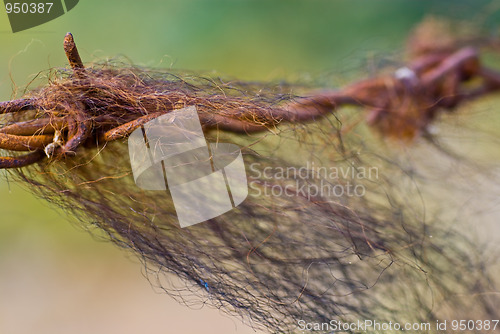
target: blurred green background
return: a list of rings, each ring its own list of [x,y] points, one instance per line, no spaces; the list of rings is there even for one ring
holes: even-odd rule
[[[473,0],[466,1],[392,0],[251,0],[105,1],[80,0],[79,4],[65,15],[43,25],[15,34],[11,32],[4,8],[0,9],[0,100],[7,100],[22,94],[23,89],[40,71],[67,65],[61,42],[67,30],[73,33],[84,62],[97,61],[121,55],[138,65],[210,72],[246,80],[273,81],[284,79],[309,83],[334,82],[341,84],[353,76],[363,75],[384,59],[396,59],[401,55],[405,38],[412,27],[429,13],[480,22],[493,33],[497,30],[499,1]],[[0,186],[0,333],[135,333],[146,328],[151,331],[186,333],[254,333],[249,329],[216,311],[195,311],[179,306],[164,295],[155,293],[141,273],[141,264],[111,244],[99,242],[68,221],[64,214],[46,205],[15,185],[2,180]]]

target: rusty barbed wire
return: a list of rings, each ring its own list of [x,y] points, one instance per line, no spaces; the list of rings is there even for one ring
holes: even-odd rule
[[[197,106],[201,122],[206,130],[214,128],[235,132],[249,133],[271,129],[283,123],[308,122],[330,113],[346,105],[355,105],[365,109],[367,122],[377,128],[384,136],[410,140],[426,132],[428,127],[440,112],[453,110],[465,102],[500,90],[500,73],[481,65],[479,51],[474,47],[423,49],[408,65],[397,70],[394,74],[360,81],[338,90],[317,93],[303,98],[281,93],[270,101],[241,90],[240,83],[212,81],[213,90],[204,91],[179,78],[168,82],[162,82],[144,75],[133,69],[127,72],[111,68],[99,69],[85,69],[72,36],[69,32],[64,39],[64,49],[74,73],[69,79],[51,82],[49,86],[34,93],[32,97],[0,103],[0,113],[13,113],[30,110],[36,110],[36,119],[8,124],[0,129],[0,148],[12,151],[33,152],[23,156],[0,158],[0,168],[15,168],[32,164],[44,158],[58,158],[76,154],[78,149],[86,143],[108,142],[123,138],[145,123],[176,108],[193,105]],[[471,89],[470,82],[476,82]],[[230,94],[239,90],[240,94]]]

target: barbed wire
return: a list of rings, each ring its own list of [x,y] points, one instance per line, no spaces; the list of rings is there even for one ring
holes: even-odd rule
[[[368,123],[378,128],[385,136],[403,139],[412,139],[427,132],[428,126],[440,112],[449,111],[468,101],[500,90],[500,73],[481,64],[479,52],[475,47],[437,47],[420,52],[407,66],[400,68],[390,75],[362,80],[339,90],[317,93],[304,97],[294,96],[290,93],[278,93],[274,96],[263,96],[261,89],[255,96],[249,86],[236,82],[208,79],[208,85],[198,86],[177,77],[167,80],[151,78],[149,73],[142,73],[137,69],[85,69],[71,34],[65,36],[64,49],[74,73],[69,79],[52,81],[49,86],[34,93],[32,97],[0,103],[0,113],[14,113],[35,109],[34,119],[8,124],[0,129],[0,147],[6,150],[31,152],[23,156],[7,157],[0,158],[0,168],[13,168],[26,166],[46,158],[58,158],[76,154],[78,147],[99,142],[108,142],[123,138],[147,122],[177,108],[194,105],[198,108],[201,121],[205,129],[215,128],[240,133],[248,133],[272,129],[283,123],[295,123],[312,121],[347,105],[357,105],[368,111],[366,117]]]

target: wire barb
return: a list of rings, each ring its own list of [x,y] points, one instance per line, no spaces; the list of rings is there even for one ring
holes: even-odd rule
[[[79,54],[78,50],[74,41],[73,35],[69,31],[64,38],[64,49],[70,65],[74,72],[77,77],[82,77],[84,73],[84,66]]]

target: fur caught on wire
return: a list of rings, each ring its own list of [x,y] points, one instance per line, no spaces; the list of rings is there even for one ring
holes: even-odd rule
[[[245,322],[272,332],[294,332],[298,319],[314,322],[328,321],[334,317],[344,321],[363,319],[423,321],[464,316],[468,305],[473,304],[478,315],[486,319],[495,316],[497,301],[486,293],[496,290],[477,255],[476,247],[467,237],[453,230],[437,215],[430,218],[420,199],[421,190],[405,186],[414,182],[407,173],[355,133],[345,132],[333,113],[346,104],[366,109],[366,120],[385,136],[409,140],[426,133],[428,127],[441,111],[452,111],[465,102],[500,90],[500,74],[482,65],[477,48],[451,44],[418,49],[407,66],[390,75],[363,80],[336,91],[324,91],[298,96],[287,87],[268,88],[246,83],[191,77],[187,78],[165,73],[109,66],[84,67],[72,37],[68,34],[63,45],[73,72],[70,76],[60,75],[22,99],[0,103],[0,111],[9,120],[0,130],[0,146],[6,153],[0,160],[0,168],[10,168],[11,175],[25,183],[31,191],[64,209],[90,229],[95,226],[114,242],[133,251],[144,260],[150,273],[167,292],[187,304],[198,302],[211,305],[242,317]],[[299,157],[319,164],[358,169],[364,166],[379,166],[383,172],[379,180],[357,179],[347,176],[335,181],[342,186],[349,182],[362,185],[367,196],[304,196],[299,188],[333,181],[315,177],[295,180],[292,176],[270,179],[261,174],[251,179],[260,194],[274,187],[286,187],[295,195],[251,196],[235,210],[201,224],[184,229],[179,228],[172,199],[167,192],[147,192],[136,187],[127,160],[127,148],[122,139],[147,122],[169,111],[195,105],[207,136],[234,140],[243,147],[248,175],[253,172],[248,166],[271,168],[300,166]],[[178,284],[162,274],[174,274],[182,280]]]
[[[500,89],[500,74],[480,65],[478,50],[472,48],[427,50],[409,65],[398,70],[395,75],[364,80],[337,91],[329,91],[298,98],[287,91],[266,93],[251,85],[219,80],[202,79],[192,82],[170,75],[157,78],[154,74],[134,69],[105,68],[85,69],[79,55],[72,35],[68,33],[65,38],[64,49],[74,73],[70,78],[54,79],[48,87],[32,93],[32,97],[0,103],[0,113],[13,113],[31,110],[35,111],[32,119],[7,125],[0,129],[0,147],[6,150],[32,152],[26,155],[0,158],[0,168],[13,168],[26,166],[41,160],[45,157],[62,157],[75,154],[78,148],[86,143],[92,146],[99,142],[108,142],[123,138],[145,123],[169,111],[192,105],[197,107],[201,121],[206,130],[212,128],[247,133],[271,129],[285,122],[295,123],[312,121],[345,105],[358,105],[368,110],[367,116],[368,122],[379,128],[385,136],[410,139],[422,134],[440,111],[451,110],[466,101]],[[463,87],[472,79],[480,79],[481,83],[472,89]]]

